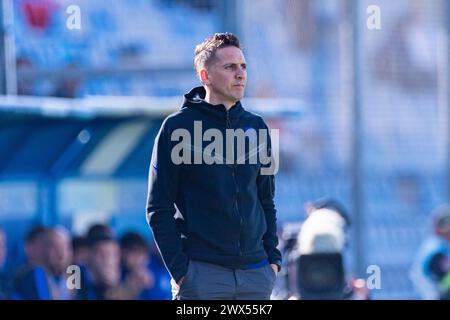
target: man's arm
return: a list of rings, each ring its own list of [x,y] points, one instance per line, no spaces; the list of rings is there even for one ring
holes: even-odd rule
[[[178,188],[178,180],[180,167],[174,164],[171,160],[171,142],[169,132],[165,120],[155,140],[149,172],[149,176],[148,197],[146,210],[148,223],[151,228],[158,248],[166,266],[173,279],[177,282],[186,274],[187,268],[188,258],[182,251],[182,244],[181,233],[176,224],[176,221],[174,217],[176,210],[174,205]]]
[[[276,219],[276,211],[274,202],[275,188],[274,174],[266,175],[268,174],[261,174],[261,168],[257,179],[258,197],[264,211],[267,226],[267,230],[263,237],[263,243],[269,259],[270,264],[278,266],[278,272],[281,268],[282,257],[280,252],[277,248],[278,242]],[[269,135],[267,140],[268,147],[267,149],[273,161],[274,159],[271,148],[271,141]],[[262,165],[262,167],[270,167],[272,162],[266,165]],[[267,127],[264,123],[265,130],[269,132]]]

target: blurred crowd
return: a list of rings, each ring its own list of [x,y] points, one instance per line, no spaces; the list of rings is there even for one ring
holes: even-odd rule
[[[97,224],[91,226],[84,236],[73,236],[64,228],[60,226],[50,228],[39,225],[33,226],[26,235],[24,242],[25,261],[19,266],[9,270],[5,267],[7,252],[5,232],[0,229],[0,299],[25,300],[162,300],[171,298],[170,285],[170,278],[155,248],[151,247],[141,235],[135,232],[127,232],[117,239],[109,225]]]

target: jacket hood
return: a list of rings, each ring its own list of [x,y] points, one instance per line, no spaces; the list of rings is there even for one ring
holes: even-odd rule
[[[194,88],[186,94],[184,96],[185,99],[182,108],[192,108],[207,114],[211,116],[221,118],[225,118],[227,114],[227,110],[223,104],[213,105],[203,100],[205,99],[206,93],[204,87],[200,86]],[[240,101],[238,101],[228,110],[229,118],[237,118],[241,116],[245,110],[242,106]]]

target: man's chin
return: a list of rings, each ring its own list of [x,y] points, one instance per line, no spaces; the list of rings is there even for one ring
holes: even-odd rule
[[[233,96],[233,100],[236,102],[240,101],[243,97],[244,96],[243,93],[238,95]]]
[[[233,87],[231,91],[230,89],[230,96],[234,97],[238,99],[242,98],[242,95],[243,97],[245,91],[245,87]]]

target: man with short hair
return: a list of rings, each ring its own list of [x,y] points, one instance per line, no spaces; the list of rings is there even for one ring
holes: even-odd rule
[[[238,39],[231,32],[212,35],[195,49],[195,68],[202,85],[187,93],[181,110],[165,119],[155,140],[149,174],[149,189],[147,207],[147,218],[160,252],[172,279],[173,299],[269,299],[281,264],[281,255],[277,247],[278,243],[274,200],[274,174],[271,141],[267,134],[268,129],[262,118],[245,110],[240,102],[247,83],[247,64]],[[243,134],[245,143],[239,143],[238,134]],[[270,164],[262,159],[269,154]]]
[[[35,225],[30,229],[26,235],[25,240],[24,248],[27,260],[26,263],[33,266],[42,265],[44,260],[45,254],[45,240],[46,234],[48,230],[46,227],[39,225]]]
[[[116,240],[107,232],[98,232],[89,236],[88,239],[90,247],[88,262],[88,266],[81,266],[81,289],[77,293],[77,298],[83,300],[108,300],[121,299],[120,294],[120,247]]]
[[[167,273],[162,274],[158,269],[154,269],[150,267],[152,262],[150,251],[147,243],[141,235],[135,232],[128,232],[122,236],[120,240],[122,264],[122,274],[121,278],[124,286],[135,291],[135,295],[131,298],[142,300],[164,300],[170,298],[170,287],[168,287],[170,279],[168,279]]]
[[[80,266],[84,266],[87,265],[89,257],[89,243],[87,238],[83,236],[77,236],[73,237],[71,242],[73,255],[73,264]]]
[[[66,284],[67,276],[66,270],[71,263],[73,254],[71,244],[71,237],[69,232],[62,227],[59,226],[48,230],[45,240],[45,246],[46,250],[45,253],[44,268],[47,275],[47,281],[51,298],[54,300],[68,300],[73,298]]]
[[[72,299],[72,294],[69,290],[66,283],[67,268],[70,264],[72,257],[72,252],[70,242],[70,235],[68,231],[62,227],[59,226],[54,228],[33,228],[27,237],[28,247],[33,249],[27,251],[29,259],[28,263],[20,268],[14,277],[11,298],[15,300],[67,300]],[[43,252],[39,251],[42,247]]]
[[[27,233],[25,237],[24,248],[26,259],[25,263],[18,268],[14,274],[12,282],[12,286],[10,298],[14,300],[46,300],[51,299],[47,281],[47,276],[44,267],[46,256],[46,243],[47,235],[50,229],[40,225],[34,225]]]

